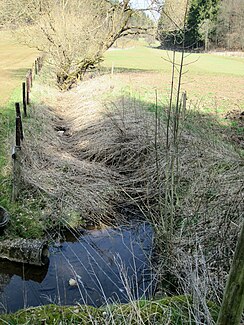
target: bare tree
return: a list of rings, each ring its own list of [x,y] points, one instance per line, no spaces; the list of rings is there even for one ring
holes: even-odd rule
[[[55,69],[58,84],[61,89],[69,89],[76,80],[81,78],[89,67],[100,62],[105,51],[112,46],[119,37],[146,32],[153,27],[149,20],[143,20],[143,26],[140,22],[140,18],[142,14],[140,9],[136,10],[132,9],[130,5],[130,0],[117,1],[101,0],[40,0],[36,1],[32,0],[4,0],[5,6],[11,5],[15,4],[15,9],[7,19],[12,23],[19,26],[19,37],[21,41],[48,54],[49,60]]]
[[[217,46],[224,47],[228,49],[235,50],[239,49],[244,50],[244,37],[243,33],[244,25],[244,4],[243,0],[223,0],[221,4],[220,11],[217,23],[216,30],[216,40]]]

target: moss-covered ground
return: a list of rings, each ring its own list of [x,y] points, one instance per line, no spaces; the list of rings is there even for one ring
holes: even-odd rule
[[[176,296],[174,297],[168,297],[154,301],[144,300],[132,302],[128,304],[108,305],[104,307],[96,308],[84,305],[70,306],[63,306],[51,305],[21,310],[13,314],[5,315],[0,315],[0,320],[2,324],[17,325],[31,324],[40,325],[81,324],[95,324],[99,325],[108,324],[120,324],[135,325],[142,324],[152,325],[172,324],[177,325],[192,324],[196,324],[196,321],[193,316],[194,310],[192,299],[186,296]],[[209,301],[208,305],[213,321],[216,321],[218,313],[218,307]]]

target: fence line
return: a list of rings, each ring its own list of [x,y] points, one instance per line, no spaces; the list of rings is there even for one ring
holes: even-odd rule
[[[12,197],[12,201],[16,201],[18,197],[19,188],[20,182],[20,174],[21,170],[20,165],[21,143],[24,139],[23,125],[22,122],[21,106],[19,102],[16,102],[15,105],[16,118],[15,129],[15,144],[12,149],[13,171],[13,180]],[[32,68],[27,71],[25,78],[25,82],[22,82],[22,98],[23,118],[27,117],[27,109],[30,104],[30,94],[34,79],[38,75],[42,68],[43,64],[43,57],[38,57],[35,61]]]

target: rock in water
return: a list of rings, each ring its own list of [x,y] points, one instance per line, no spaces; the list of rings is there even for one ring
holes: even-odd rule
[[[72,278],[70,278],[69,281],[69,285],[73,287],[78,285],[76,280]]]

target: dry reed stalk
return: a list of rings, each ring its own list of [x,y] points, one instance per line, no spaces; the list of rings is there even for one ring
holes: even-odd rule
[[[157,141],[155,149],[155,117],[144,108],[144,104],[132,98],[120,98],[113,103],[101,104],[100,97],[110,89],[102,78],[85,82],[77,89],[67,94],[60,94],[55,108],[43,106],[34,109],[34,116],[25,133],[25,168],[23,176],[26,182],[39,189],[61,203],[64,213],[70,210],[78,212],[81,219],[91,219],[96,222],[118,222],[127,211],[130,218],[133,214],[137,217],[146,216],[154,224],[157,244],[162,258],[164,250],[165,236],[165,227],[163,223],[170,215],[168,208],[172,203],[164,199],[167,190],[166,173],[174,139],[171,121],[166,135],[167,123],[163,117],[157,127]],[[235,241],[238,227],[243,216],[243,184],[244,174],[243,161],[238,152],[233,149],[231,145],[223,143],[214,133],[209,131],[209,120],[199,114],[196,119],[189,111],[184,120],[180,122],[180,136],[177,146],[177,169],[174,176],[177,181],[172,197],[174,209],[174,229],[172,229],[172,247],[171,256],[164,262],[171,271],[178,270],[178,277],[182,278],[184,271],[184,265],[190,252],[196,251],[196,236],[206,261],[206,267],[211,269],[211,278],[216,291],[225,278]],[[54,129],[62,126],[67,129],[62,136]]]

